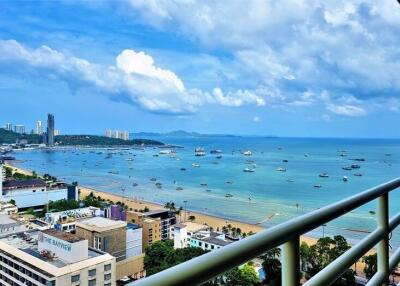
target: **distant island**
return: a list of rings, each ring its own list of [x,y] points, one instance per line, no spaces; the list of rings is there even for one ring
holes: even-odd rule
[[[81,145],[96,146],[128,146],[137,145],[156,146],[160,146],[165,144],[157,140],[145,139],[138,139],[126,140],[95,135],[59,135],[55,137],[55,141],[58,145],[63,146]],[[18,142],[16,141],[22,142],[26,140],[26,144],[38,144],[42,143],[42,136],[37,134],[21,134],[11,131],[5,130],[4,128],[0,128],[0,144],[12,144]]]
[[[242,137],[238,135],[224,134],[203,134],[196,132],[189,132],[182,130],[176,130],[178,131],[173,131],[164,133],[150,132],[145,132],[131,133],[130,135],[135,138],[139,138],[158,137],[189,137],[193,138],[206,137]]]

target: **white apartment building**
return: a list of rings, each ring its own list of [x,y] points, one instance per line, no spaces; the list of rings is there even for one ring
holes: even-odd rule
[[[139,225],[130,223],[128,223],[126,229],[126,259],[135,256],[142,254],[142,229]]]
[[[181,223],[173,225],[170,226],[169,238],[173,240],[174,240],[174,247],[175,249],[188,247],[188,239],[192,237],[192,235],[199,231],[206,231],[210,229],[209,226],[197,223],[191,222],[184,222],[186,223]]]
[[[98,285],[111,286],[115,286],[115,257],[100,251],[88,248],[88,241],[71,234],[51,229],[47,230],[39,231],[24,232],[7,236],[0,239],[0,284],[8,286],[21,285],[36,286],[93,286]]]
[[[189,247],[198,247],[204,249],[202,250],[207,250],[211,251],[225,246],[233,242],[233,241],[227,239],[223,233],[219,233],[210,231],[199,231],[195,233],[191,236],[191,237],[187,239]]]

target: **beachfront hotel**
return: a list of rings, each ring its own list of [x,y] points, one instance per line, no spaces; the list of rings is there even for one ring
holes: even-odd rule
[[[14,200],[17,207],[21,210],[33,207],[34,208],[39,208],[45,206],[50,201],[55,201],[63,199],[70,199],[74,200],[78,199],[78,191],[76,186],[71,185],[60,182],[47,182],[42,179],[13,180],[15,179],[5,180],[4,176],[4,172],[0,172],[0,202],[9,202],[10,200]],[[0,169],[3,170],[3,163],[0,159]]]
[[[108,254],[98,250],[88,247],[88,240],[65,232],[49,229],[50,230],[38,231],[36,230],[11,234],[0,238],[0,284],[7,286],[21,285],[38,286],[93,286],[98,285],[111,286],[115,286],[115,258]]]

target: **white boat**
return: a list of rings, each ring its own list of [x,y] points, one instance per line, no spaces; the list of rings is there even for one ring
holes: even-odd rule
[[[280,167],[279,166],[276,170],[276,171],[285,172],[286,172],[286,168]]]
[[[243,172],[255,172],[255,170],[250,168],[247,168],[243,169]]]
[[[192,166],[193,167],[197,168],[201,166],[200,165],[195,163],[193,163]]]
[[[167,150],[163,150],[159,151],[159,154],[164,155],[168,155],[174,152],[171,151],[173,150],[165,149]]]
[[[253,153],[249,150],[247,150],[243,152],[243,155],[247,156],[251,156],[252,154]]]
[[[347,176],[343,176],[342,180],[345,182],[349,181],[348,180],[348,177]]]
[[[133,161],[135,159],[131,158],[127,158],[126,161]]]
[[[319,177],[323,178],[327,178],[330,176],[326,173],[321,173],[320,172]]]
[[[197,147],[195,150],[195,156],[205,156],[205,152],[204,148],[200,147]]]

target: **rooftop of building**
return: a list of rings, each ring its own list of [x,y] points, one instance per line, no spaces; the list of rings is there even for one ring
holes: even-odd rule
[[[105,231],[109,230],[123,227],[124,229],[127,225],[127,223],[123,221],[117,220],[112,220],[107,218],[101,217],[91,217],[93,218],[83,219],[78,221],[76,225],[78,227],[79,227],[92,231]]]
[[[143,213],[145,217],[157,218],[166,219],[172,217],[174,214],[170,210],[166,209],[156,209],[158,210],[153,210]]]
[[[11,234],[0,239],[0,241],[13,248],[24,252],[32,257],[39,259],[44,262],[48,263],[55,267],[60,268],[67,266],[71,264],[64,260],[60,257],[55,257],[51,259],[43,255],[38,249],[38,241],[39,235],[42,231],[33,230],[35,231],[29,231]],[[105,254],[103,252],[99,251],[89,248],[88,255],[88,259],[100,256]],[[14,251],[12,251],[11,255],[14,255]],[[1,249],[6,250],[0,245]]]
[[[126,227],[128,228],[126,229],[137,229],[141,228],[140,225],[132,223],[127,223]]]
[[[82,238],[70,233],[57,230],[53,229],[46,229],[48,230],[43,230],[42,233],[52,236],[70,243],[72,243],[78,242],[86,239]]]
[[[208,237],[201,239],[201,241],[217,245],[221,246],[225,246],[233,242],[224,240],[214,237],[210,236],[211,237]]]
[[[173,225],[172,227],[182,228],[186,228],[187,232],[197,232],[197,231],[209,229],[209,226],[206,225],[188,221],[188,222],[181,223]]]
[[[33,188],[46,187],[46,182],[41,179],[28,179],[24,180],[8,180],[3,182],[3,190],[21,189],[26,188]]]
[[[20,225],[21,223],[13,218],[6,214],[0,214],[0,226],[3,227],[9,227],[15,225]]]

